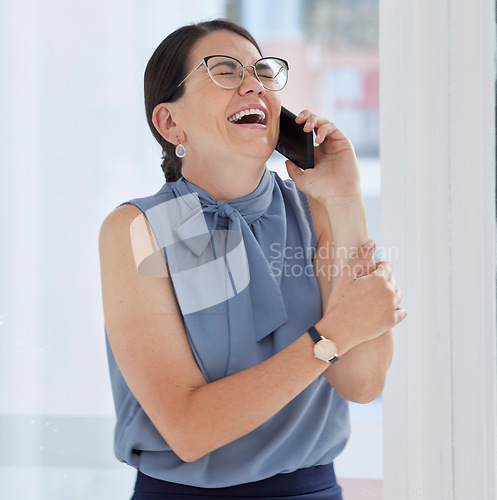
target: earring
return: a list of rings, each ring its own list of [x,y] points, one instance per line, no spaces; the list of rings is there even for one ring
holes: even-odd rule
[[[178,140],[179,142],[175,150],[175,153],[178,158],[182,158],[186,155],[185,150],[182,144],[181,145],[181,141]]]

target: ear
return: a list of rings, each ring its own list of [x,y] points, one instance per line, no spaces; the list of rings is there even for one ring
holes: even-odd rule
[[[172,113],[174,109],[174,105],[171,103],[160,103],[154,108],[152,116],[152,121],[155,127],[162,137],[172,144],[177,144],[179,138],[180,140],[184,140],[182,131],[174,120]]]

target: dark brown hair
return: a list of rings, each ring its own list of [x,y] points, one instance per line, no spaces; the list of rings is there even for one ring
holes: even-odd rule
[[[190,61],[190,53],[195,43],[203,37],[213,32],[225,30],[238,34],[250,41],[262,55],[259,45],[248,31],[233,22],[223,19],[209,21],[185,26],[175,31],[162,41],[153,54],[146,67],[144,78],[144,89],[146,116],[150,129],[162,148],[162,169],[168,182],[177,181],[181,175],[181,159],[175,155],[175,146],[163,138],[156,129],[152,121],[153,110],[159,104],[165,102],[173,102],[179,99],[184,93],[184,86],[178,87],[179,83],[187,76],[188,69],[194,62]]]

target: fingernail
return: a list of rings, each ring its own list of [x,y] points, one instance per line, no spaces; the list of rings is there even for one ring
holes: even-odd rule
[[[299,116],[300,117],[302,118],[306,115],[304,113],[300,113]]]
[[[366,250],[369,250],[373,248],[374,246],[374,241],[371,239],[367,241],[363,246]]]

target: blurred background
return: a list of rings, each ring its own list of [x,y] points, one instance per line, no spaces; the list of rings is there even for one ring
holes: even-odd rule
[[[359,159],[371,236],[381,248],[380,199],[378,69],[378,0],[125,0],[70,2],[59,0],[21,0],[17,2],[0,1],[0,374],[0,498],[15,500],[111,500],[131,497],[135,471],[113,458],[114,410],[107,369],[99,277],[98,234],[102,219],[122,201],[156,192],[164,181],[160,165],[161,152],[147,126],[143,105],[142,75],[150,55],[166,35],[183,24],[221,17],[231,18],[249,29],[260,43],[265,55],[279,56],[290,61],[290,80],[281,101],[295,113],[307,107],[339,124],[354,143]],[[381,400],[364,406],[352,405],[353,431],[349,445],[335,465],[348,500],[365,496],[379,498],[382,472]],[[283,158],[276,153],[267,165],[286,177]]]

